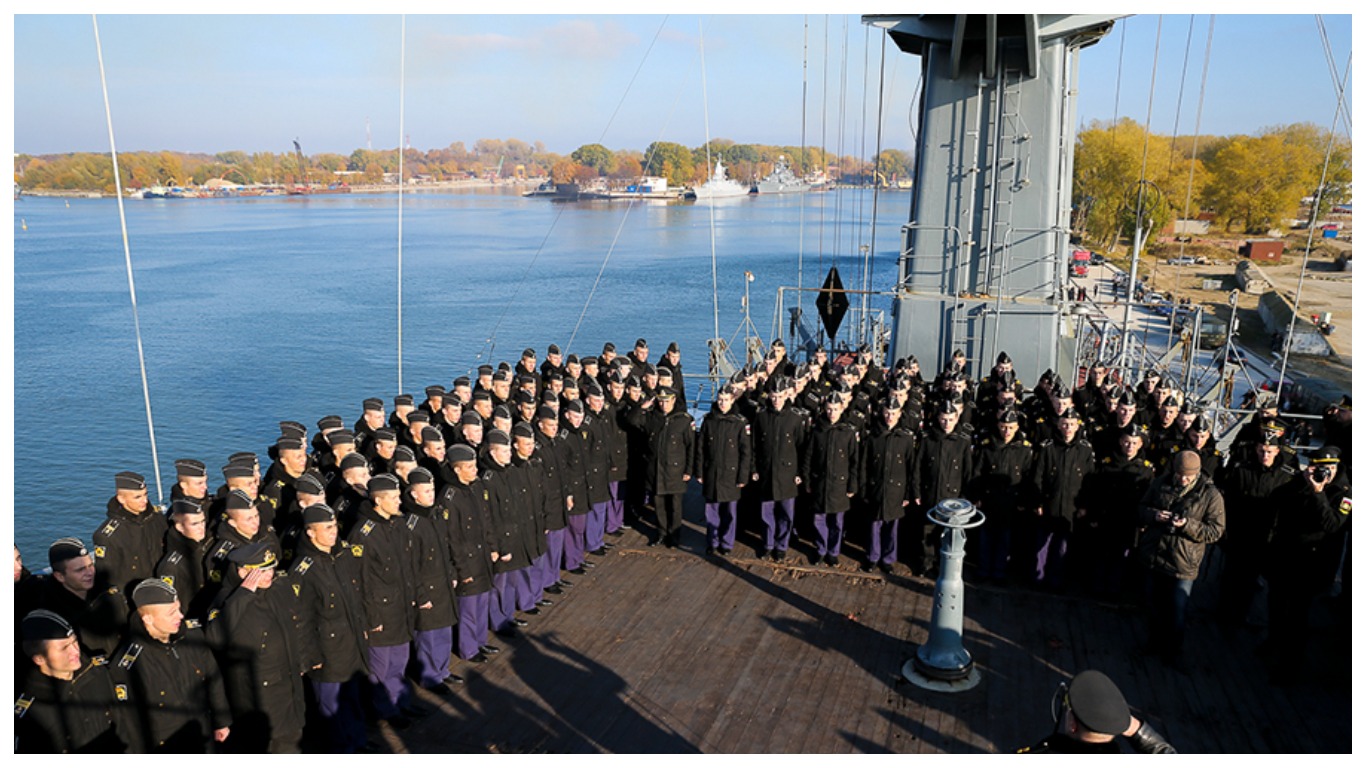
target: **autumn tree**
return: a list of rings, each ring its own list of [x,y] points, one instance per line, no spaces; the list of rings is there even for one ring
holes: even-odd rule
[[[570,156],[573,161],[580,165],[594,169],[601,175],[608,175],[613,169],[615,159],[613,153],[606,147],[600,144],[587,144],[580,147],[572,152]]]
[[[693,181],[695,170],[691,152],[681,144],[670,142],[657,141],[648,146],[645,153],[645,170],[648,175],[667,177],[669,185],[682,186]]]

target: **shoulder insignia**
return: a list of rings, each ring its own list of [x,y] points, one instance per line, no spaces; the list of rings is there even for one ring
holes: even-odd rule
[[[483,497],[485,501],[489,501],[490,499],[487,489],[485,489],[483,493]]]
[[[171,552],[167,558],[167,562],[173,564],[180,562],[182,556],[180,552]]]
[[[129,690],[127,684],[117,684],[115,687],[115,696],[118,701],[127,701],[129,697]]]
[[[1223,456],[1223,455],[1222,451],[1216,448],[1213,452],[1213,456],[1218,457]]]
[[[101,546],[96,546],[94,551],[95,559],[102,559],[106,556],[106,552],[105,547]]]
[[[406,524],[409,530],[414,531],[418,523],[419,518],[416,514],[411,514],[407,516]]]
[[[488,480],[492,478],[492,470],[486,470],[482,476],[482,479]],[[486,494],[486,500],[487,498],[487,492]]]
[[[360,533],[363,536],[368,536],[371,531],[375,528],[374,520],[367,520],[362,526]]]
[[[144,647],[139,643],[133,642],[118,663],[118,667],[125,670],[131,669],[142,651]]]
[[[297,582],[292,584],[292,590],[296,598],[300,597],[301,585]]]
[[[744,431],[746,435],[751,434],[751,427],[747,422],[744,426]]]
[[[449,514],[448,510],[444,509],[442,509],[442,513],[441,511],[443,521],[444,520],[449,520]]]
[[[185,628],[190,629],[197,629],[201,628],[202,624],[201,620],[195,619],[185,619],[184,624]]]
[[[1150,468],[1154,466],[1152,462],[1149,460],[1144,459],[1144,465],[1146,468]]]
[[[21,693],[16,701],[15,708],[15,715],[19,718],[23,718],[34,701],[34,697]]]
[[[165,575],[161,577],[161,581],[174,588],[174,577],[170,575]]]
[[[119,526],[119,521],[111,518],[101,530],[101,534],[108,536],[113,534]]]
[[[212,559],[221,559],[226,557],[228,553],[230,553],[235,546],[232,542],[225,541],[220,543],[212,555]]]
[[[362,557],[363,553],[363,545],[356,544],[351,546],[351,551],[353,556],[358,558]]]
[[[1104,457],[1106,458],[1102,459],[1101,464],[1105,465],[1109,465],[1113,463],[1111,457]]]
[[[1025,447],[1032,447],[1032,443],[1028,440],[1026,439],[1022,441],[1022,442]]]
[[[302,575],[306,573],[312,565],[312,561],[311,557],[307,556],[299,560],[294,567],[294,573],[298,575]]]
[[[118,594],[120,590],[117,586],[112,586],[107,589],[106,594],[113,595]]]
[[[206,622],[211,622],[218,618],[221,612],[221,609],[214,608],[216,609],[211,609],[206,618]]]
[[[106,666],[109,662],[107,656],[101,655],[91,657],[91,664],[94,666]]]
[[[1350,497],[1345,497],[1340,504],[1338,511],[1344,515],[1349,515],[1352,507],[1352,501]]]

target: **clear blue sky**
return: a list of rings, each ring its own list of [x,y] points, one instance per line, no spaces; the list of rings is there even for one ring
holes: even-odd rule
[[[408,15],[404,126],[414,148],[429,148],[490,138],[543,142],[547,150],[566,154],[585,142],[640,150],[659,138],[696,147],[708,135],[744,143],[801,144],[804,46],[806,50],[806,141],[848,154],[872,155],[882,37],[853,15],[731,16],[727,15],[445,16]],[[391,148],[399,142],[399,16],[101,15],[100,28],[118,144],[121,150],[287,151],[298,136],[306,153],[347,152],[365,145],[368,118],[374,148]],[[1201,128],[1203,134],[1249,133],[1271,125],[1305,121],[1330,126],[1334,108],[1332,82],[1314,16],[1217,16]],[[20,152],[108,151],[108,143],[90,16],[16,15],[14,21],[14,150]],[[1145,121],[1159,16],[1134,16],[1081,55],[1079,120],[1112,119],[1118,80],[1119,115]],[[1193,133],[1209,17],[1184,15],[1163,15],[1152,130],[1169,135],[1175,127],[1183,63],[1187,69],[1178,133]],[[884,147],[911,148],[908,114],[920,62],[887,44]],[[1324,17],[1339,71],[1351,52],[1350,16]],[[699,34],[705,59],[705,110]]]

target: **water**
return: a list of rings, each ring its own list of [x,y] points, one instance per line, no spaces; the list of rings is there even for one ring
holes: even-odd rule
[[[340,414],[350,426],[367,396],[382,396],[389,408],[397,388],[396,196],[336,195],[308,198],[130,201],[126,204],[142,333],[165,499],[169,499],[176,457],[197,457],[209,465],[211,487],[219,486],[225,457],[241,449],[265,453],[284,418],[312,425],[325,414]],[[624,355],[639,336],[650,342],[652,361],[677,340],[687,373],[706,373],[706,339],[713,335],[711,212],[705,204],[561,205],[511,194],[424,194],[405,195],[403,231],[403,391],[420,395],[425,385],[444,384],[488,359],[485,342],[498,324],[493,362],[568,341],[601,268],[601,281],[568,353],[597,354],[609,339]],[[14,229],[14,366],[16,427],[14,504],[16,542],[35,566],[44,564],[47,545],[63,535],[88,539],[103,517],[116,472],[129,469],[146,475],[154,503],[157,496],[115,200],[25,198],[16,202]],[[802,196],[765,196],[717,202],[714,209],[720,331],[729,340],[741,325],[745,270],[752,271],[751,314],[761,336],[771,339],[777,286],[797,284],[800,236],[806,287],[818,286],[835,255],[846,287],[857,288],[858,244],[866,241],[872,193],[843,191]],[[894,282],[900,226],[907,220],[909,196],[890,192],[880,197],[873,286],[884,290]]]

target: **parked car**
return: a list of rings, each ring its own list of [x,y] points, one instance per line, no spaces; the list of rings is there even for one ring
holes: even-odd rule
[[[1172,257],[1167,260],[1167,264],[1174,266],[1181,266],[1194,265],[1197,261],[1192,257]]]
[[[1090,256],[1090,265],[1104,265],[1106,262],[1106,257],[1093,251]]]

